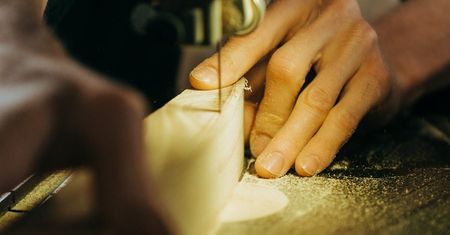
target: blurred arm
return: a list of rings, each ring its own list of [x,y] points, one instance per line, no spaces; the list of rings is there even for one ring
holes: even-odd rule
[[[448,76],[434,76],[447,70],[450,63],[450,15],[447,13],[450,8],[450,1],[446,0],[437,0],[433,1],[419,0],[411,0],[378,21],[374,25],[375,30],[378,32],[380,44],[387,61],[398,80],[398,86],[401,97],[405,97],[403,103],[408,105],[423,94],[450,84],[450,80]]]

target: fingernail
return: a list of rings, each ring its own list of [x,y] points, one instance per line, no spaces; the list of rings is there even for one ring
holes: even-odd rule
[[[270,173],[274,175],[274,176],[278,176],[282,175],[282,173],[284,165],[284,159],[282,154],[278,152],[273,152],[271,153],[261,157],[260,162],[261,166]]]
[[[196,68],[191,72],[191,76],[197,80],[203,83],[207,83],[211,84],[212,83],[216,80],[217,72],[215,69],[209,66],[201,66],[203,67]]]
[[[271,140],[272,139],[268,136],[263,134],[258,134],[260,135],[256,135],[251,142],[251,151],[254,156],[257,156],[264,150]]]
[[[311,176],[313,176],[320,172],[320,163],[318,160],[317,156],[316,156],[312,155],[314,156],[310,156],[302,161],[301,166],[303,170],[304,171]]]

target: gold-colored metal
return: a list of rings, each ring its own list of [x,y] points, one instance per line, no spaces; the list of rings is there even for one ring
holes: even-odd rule
[[[6,211],[0,211],[0,233],[2,232],[10,226],[16,221],[26,215],[30,211],[44,202],[54,194],[58,189],[62,187],[71,174],[71,170],[61,170],[45,176],[32,176],[37,178],[36,181],[37,181],[35,186],[34,184],[30,187],[27,183],[22,184],[13,191],[12,194],[16,194],[8,207]],[[24,191],[20,194],[24,195],[18,195],[17,191]],[[27,181],[35,181],[32,177]]]
[[[221,62],[221,50],[220,50],[222,46],[222,42],[220,40],[217,44],[218,60],[218,107],[219,113],[221,112],[222,100],[222,79]]]
[[[223,32],[226,35],[245,35],[255,30],[262,20],[265,14],[267,4],[265,0],[226,0],[222,2],[222,10]]]

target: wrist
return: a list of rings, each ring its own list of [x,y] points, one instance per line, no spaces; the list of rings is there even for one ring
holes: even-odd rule
[[[373,26],[379,35],[379,45],[383,55],[385,63],[389,68],[390,74],[392,81],[392,93],[390,99],[395,99],[398,108],[399,107],[407,108],[413,104],[415,100],[421,96],[424,92],[423,85],[425,74],[421,65],[416,63],[418,61],[413,57],[411,57],[405,49],[404,44],[404,38],[398,35],[400,30],[392,25],[390,19],[379,22]]]
[[[418,98],[427,93],[434,90],[438,87],[449,83],[446,78],[438,75],[447,69],[450,61],[448,38],[450,35],[450,31],[447,23],[449,19],[446,9],[450,6],[449,1],[445,0],[437,0],[431,4],[427,1],[409,1],[383,17],[373,24],[379,36],[379,43],[385,57],[385,60],[389,65],[398,85],[397,89],[402,101],[401,105],[412,105]]]
[[[394,54],[388,52],[387,50],[383,49],[383,45],[379,45],[385,56],[385,63],[387,63],[390,68],[390,72],[393,82],[393,92],[399,106],[407,108],[413,104],[425,91],[423,82],[417,74],[418,73],[412,73],[406,69],[402,61],[401,62],[402,58]]]

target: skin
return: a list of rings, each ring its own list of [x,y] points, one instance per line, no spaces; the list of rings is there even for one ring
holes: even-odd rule
[[[381,19],[374,23],[374,27],[378,33],[379,37],[379,41],[385,58],[398,82],[399,89],[398,95],[401,99],[400,103],[410,106],[421,96],[428,93],[450,85],[450,79],[448,71],[450,60],[450,44],[448,43],[450,36],[450,27],[448,27],[450,21],[450,17],[445,10],[450,8],[450,1],[442,0],[436,0],[430,5],[428,1],[422,0],[412,0],[402,6]]]
[[[46,171],[69,166],[88,166],[95,171],[97,205],[108,230],[122,234],[168,234],[157,212],[157,200],[152,193],[151,180],[148,176],[143,153],[143,133],[142,120],[146,112],[144,99],[136,92],[119,84],[112,83],[102,76],[86,69],[71,59],[42,23],[41,17],[45,2],[34,1],[0,0],[0,160],[2,167],[0,182],[0,193],[8,191],[32,173]]]
[[[300,176],[312,176],[324,170],[333,160],[336,154],[352,135],[364,117],[381,123],[393,117],[398,108],[415,100],[407,95],[429,83],[431,74],[450,63],[448,40],[450,33],[448,27],[443,27],[449,18],[442,9],[448,9],[448,1],[436,1],[436,4],[428,4],[424,1],[411,1],[402,8],[400,13],[389,16],[375,26],[377,31],[362,17],[357,2],[353,0],[307,0],[303,1],[291,0],[280,0],[272,2],[260,27],[250,34],[242,37],[231,37],[222,49],[222,86],[230,85],[243,76],[248,78],[255,92],[247,97],[249,101],[245,106],[246,116],[246,131],[249,135],[250,150],[257,159],[255,165],[257,175],[266,178],[282,177],[293,165]],[[203,62],[191,72],[190,81],[193,87],[200,89],[212,89],[218,87],[217,70],[217,53]],[[431,29],[425,31],[439,44],[424,42],[424,36],[413,30],[408,30],[409,37],[404,37],[405,32],[400,30],[411,19],[424,9],[428,19],[436,18],[434,24],[417,24]],[[312,68],[318,74],[310,84],[305,85],[305,77]],[[410,74],[407,68],[411,66],[424,67],[427,72]],[[382,33],[382,41],[388,60],[383,57],[378,38],[377,30]],[[436,58],[425,52],[429,50],[429,45],[442,56]],[[398,39],[395,46],[389,42]],[[434,58],[433,63],[425,59]],[[426,93],[427,89],[422,89],[421,94]],[[433,28],[437,21],[439,28]]]

